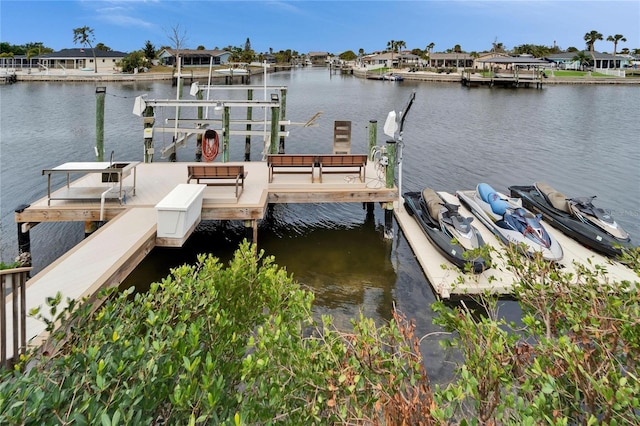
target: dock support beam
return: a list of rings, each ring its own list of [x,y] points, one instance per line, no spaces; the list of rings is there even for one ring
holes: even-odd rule
[[[153,162],[154,147],[153,144],[153,127],[155,122],[154,113],[154,108],[151,106],[147,106],[143,112],[144,138],[144,162],[149,163]]]
[[[32,264],[31,248],[30,235],[30,228],[29,224],[22,223],[18,222],[17,227],[18,255],[17,261],[21,262],[21,266],[30,267]],[[31,206],[26,204],[25,204],[19,206],[15,209],[15,213],[21,213],[27,208]]]
[[[281,88],[280,91],[280,120],[284,121],[286,114],[286,101],[287,91],[285,88]],[[285,135],[281,135],[279,142],[279,153],[284,155],[285,151]],[[280,131],[284,133],[285,129],[284,123],[280,127]]]
[[[385,184],[386,188],[393,188],[395,181],[396,155],[396,140],[387,140],[387,155],[388,157],[386,169],[386,179]],[[393,208],[394,210],[393,202],[387,202],[385,205],[385,215],[384,234],[385,238],[392,239],[393,237]]]
[[[245,231],[245,236],[246,240],[250,243],[254,243],[257,242],[257,229],[258,231],[257,224],[257,220],[246,220],[244,221]]]

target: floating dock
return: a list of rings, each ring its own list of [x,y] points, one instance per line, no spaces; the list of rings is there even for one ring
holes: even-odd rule
[[[394,211],[397,220],[434,291],[441,298],[462,297],[469,295],[488,293],[503,295],[511,295],[516,278],[509,270],[505,262],[506,258],[504,246],[491,231],[476,219],[473,224],[480,232],[484,240],[488,244],[498,253],[502,253],[502,256],[494,256],[495,267],[480,274],[464,274],[444,257],[440,253],[428,239],[415,219],[411,217],[403,206],[399,205]],[[639,278],[631,269],[620,263],[590,250],[546,223],[545,228],[557,239],[563,249],[564,255],[561,263],[567,271],[575,272],[574,262],[584,265],[602,265],[606,270],[610,278],[615,281],[639,282]],[[462,205],[454,195],[444,192],[438,192],[446,201],[460,206],[459,210],[462,215],[473,217],[472,213]]]

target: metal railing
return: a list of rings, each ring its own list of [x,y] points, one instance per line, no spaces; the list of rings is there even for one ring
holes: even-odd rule
[[[2,303],[0,303],[0,365],[9,368],[14,360],[25,352],[27,343],[26,340],[26,284],[32,267],[22,267],[12,269],[0,270],[0,287],[2,298]],[[9,321],[9,312],[8,306],[11,302],[11,330],[7,330],[7,325]],[[10,356],[8,353],[9,345],[12,344],[13,351]]]

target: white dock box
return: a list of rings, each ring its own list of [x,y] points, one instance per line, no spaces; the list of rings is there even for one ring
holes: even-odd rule
[[[201,215],[203,196],[203,192],[207,185],[195,184],[179,184],[156,205],[157,215],[157,238],[184,238],[191,228],[197,222]]]

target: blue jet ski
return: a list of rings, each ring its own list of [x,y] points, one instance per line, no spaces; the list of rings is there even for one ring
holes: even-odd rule
[[[464,217],[458,211],[459,205],[448,203],[431,188],[426,188],[421,192],[408,192],[404,194],[404,204],[407,211],[416,220],[427,237],[445,258],[464,271],[468,270],[479,273],[489,268],[489,262],[477,253],[475,257],[468,251],[482,247],[485,243],[477,229],[471,225],[474,217]]]
[[[541,252],[544,259],[552,261],[560,261],[563,256],[562,248],[555,238],[547,231],[540,221],[541,217],[523,208],[521,200],[507,197],[496,191],[489,185],[485,183],[479,183],[475,191],[457,191],[457,195],[461,202],[490,230],[506,245],[515,244],[520,248],[524,247],[524,253],[530,255],[535,252]]]
[[[622,253],[622,248],[634,249],[629,234],[617,223],[608,211],[593,205],[594,196],[590,197],[568,198],[562,193],[557,191],[549,185],[542,182],[537,182],[530,186],[513,186],[509,188],[512,197],[517,197],[521,199],[524,207],[534,212],[541,214],[543,218],[553,226],[590,249],[612,257],[619,257]]]

